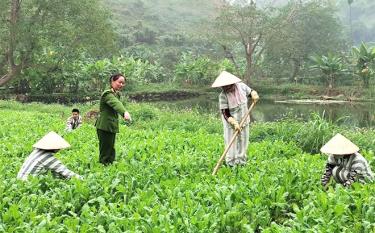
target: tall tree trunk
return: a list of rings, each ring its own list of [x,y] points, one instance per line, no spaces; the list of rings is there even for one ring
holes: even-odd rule
[[[291,77],[291,81],[296,83],[297,85],[297,74],[299,73],[301,64],[300,65],[300,61],[297,59],[293,59],[293,71]]]
[[[6,55],[8,62],[8,73],[4,75],[0,78],[0,86],[3,86],[19,74],[20,70],[20,65],[16,65],[15,62],[14,53],[16,48],[17,26],[17,22],[19,18],[19,12],[20,8],[21,0],[12,0],[11,7],[9,25],[9,40],[7,52],[6,51],[7,57]]]
[[[253,50],[252,45],[251,43],[247,43],[245,46],[246,56],[246,71],[244,76],[244,80],[248,83],[250,83],[251,77],[253,72],[252,67],[253,69],[252,62],[253,64],[252,56]]]
[[[354,43],[353,32],[352,17],[352,10],[351,5],[353,2],[353,0],[348,0],[349,8],[349,16],[350,32],[351,43],[352,47]]]
[[[365,89],[369,88],[369,79],[370,79],[369,75],[366,75],[362,76],[362,77],[364,88],[367,88]]]
[[[3,75],[0,79],[0,86],[3,86],[4,85],[17,76],[20,72],[20,71],[19,67],[15,67],[11,69],[7,74]]]
[[[328,84],[329,84],[328,89],[327,95],[330,96],[333,88],[333,82],[334,80],[333,75],[329,75]]]
[[[236,72],[239,76],[240,74],[240,72],[239,67],[236,61],[235,60],[235,59],[232,52],[230,51],[229,50],[225,45],[222,45],[225,55],[225,58],[229,59],[234,65],[236,70]]]

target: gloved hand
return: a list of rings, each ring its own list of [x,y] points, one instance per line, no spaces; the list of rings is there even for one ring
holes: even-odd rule
[[[322,186],[323,186],[323,190],[325,190],[325,192],[328,188],[328,182],[321,182]]]
[[[81,176],[77,174],[76,174],[73,176],[77,179],[82,180],[85,179]]]
[[[253,90],[252,92],[251,90],[251,96],[254,102],[257,102],[259,100],[259,96],[257,92]]]
[[[228,120],[229,124],[230,123],[234,130],[239,131],[241,131],[241,129],[238,122],[233,117],[229,117]]]
[[[132,120],[130,114],[127,112],[125,112],[124,115],[124,120],[129,121],[131,121]]]
[[[346,188],[351,186],[351,182],[349,181],[345,181],[347,182],[343,183],[343,186],[346,187]]]
[[[369,73],[369,69],[367,67],[361,70],[362,75],[363,74],[368,74]]]

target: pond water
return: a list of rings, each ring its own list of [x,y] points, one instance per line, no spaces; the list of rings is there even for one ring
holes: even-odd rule
[[[368,102],[362,103],[357,102],[328,104],[306,104],[284,103],[278,103],[273,100],[260,100],[251,113],[251,118],[256,121],[264,122],[271,121],[276,121],[287,117],[298,118],[305,120],[307,120],[313,112],[336,124],[354,127],[375,127],[375,103]],[[218,107],[218,98],[214,96],[207,96],[203,97],[182,100],[166,101],[152,102],[159,106],[167,106],[172,109],[179,110],[195,110],[199,112],[213,113],[219,114]]]

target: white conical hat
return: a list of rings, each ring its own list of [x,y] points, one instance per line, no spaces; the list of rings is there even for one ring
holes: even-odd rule
[[[52,131],[47,134],[41,139],[36,143],[32,146],[35,148],[43,149],[45,150],[49,150],[62,149],[70,147],[70,144],[66,141],[60,136],[56,133]]]
[[[234,75],[226,71],[222,71],[218,77],[216,79],[212,85],[212,87],[220,87],[229,85],[243,81]]]
[[[341,155],[352,154],[359,151],[359,148],[348,139],[346,138],[342,135],[338,133],[323,146],[320,150],[323,153],[335,155]]]

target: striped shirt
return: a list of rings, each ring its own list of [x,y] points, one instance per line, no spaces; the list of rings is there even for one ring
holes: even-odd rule
[[[82,177],[71,171],[61,163],[58,159],[53,156],[54,154],[53,152],[40,149],[36,148],[26,159],[21,168],[17,176],[18,179],[25,180],[27,179],[28,175],[37,175],[46,171],[46,170],[50,170],[54,173],[65,178],[78,177],[76,178],[82,179]]]
[[[69,117],[67,120],[66,127],[66,131],[70,132],[71,131],[75,129],[80,127],[82,123],[82,119],[81,116],[78,116],[78,119],[76,119],[73,117]]]
[[[353,182],[357,181],[361,183],[365,183],[367,181],[373,181],[374,176],[369,165],[364,157],[359,153],[355,153],[349,156],[338,156],[330,155],[326,166],[326,170],[324,174],[321,179],[323,186],[325,186],[329,181],[331,176],[333,176],[336,182],[343,184],[345,186],[350,186]]]

